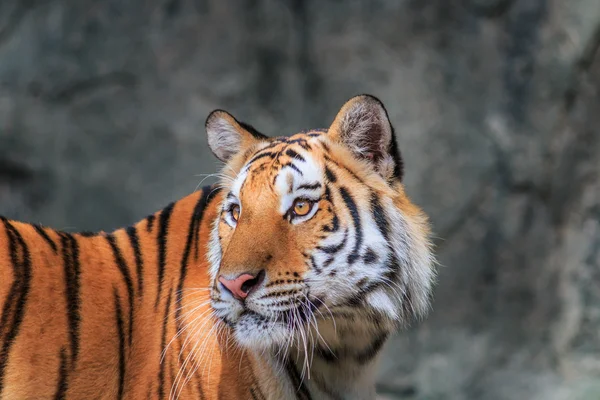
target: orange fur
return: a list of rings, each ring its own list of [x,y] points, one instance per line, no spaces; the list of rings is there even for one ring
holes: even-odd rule
[[[5,227],[0,225],[0,304],[5,305],[15,278],[12,268],[9,229],[13,229],[21,236],[29,254],[31,273],[27,297],[17,335],[7,353],[0,398],[5,399],[53,398],[59,392],[61,359],[66,367],[66,398],[117,398],[119,390],[119,343],[116,318],[116,297],[122,314],[125,349],[125,376],[123,390],[123,398],[167,398],[178,371],[180,344],[175,342],[169,346],[163,365],[159,363],[164,346],[161,342],[163,322],[167,316],[165,337],[170,340],[176,332],[175,311],[177,283],[180,277],[181,263],[193,209],[203,193],[198,192],[175,203],[168,225],[165,269],[162,294],[157,308],[154,303],[158,292],[157,251],[158,220],[162,213],[157,213],[152,229],[148,231],[148,219],[135,225],[139,240],[143,266],[143,292],[139,291],[135,256],[126,231],[122,228],[113,234],[133,282],[134,319],[130,346],[128,319],[130,312],[128,291],[105,232],[89,237],[78,234],[66,234],[43,228],[57,248],[56,253],[31,225],[4,220]],[[217,341],[226,339],[226,334],[208,336],[196,331],[213,357],[200,367],[192,382],[185,385],[180,398],[242,398],[252,384],[252,377],[245,367],[245,356],[239,352],[221,353]],[[72,362],[66,299],[63,237],[73,238],[79,250],[80,277],[79,294],[80,302],[79,347],[76,361]],[[199,228],[198,259],[192,250],[184,288],[209,288],[205,254],[210,223],[216,215],[217,196],[210,201]],[[208,290],[183,294],[184,300],[181,315],[209,299]],[[4,345],[11,323],[2,326],[2,341]],[[199,316],[210,308],[205,304],[193,313]],[[207,317],[204,332],[209,332],[214,323]],[[19,246],[16,257],[23,258],[23,250]],[[240,385],[230,385],[232,374]],[[189,339],[184,333],[182,341]],[[184,352],[182,360],[190,353]]]

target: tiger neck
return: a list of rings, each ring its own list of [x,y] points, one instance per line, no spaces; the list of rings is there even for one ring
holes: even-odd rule
[[[281,392],[271,398],[359,400],[375,399],[376,368],[381,348],[390,334],[390,330],[382,330],[376,334],[368,332],[361,328],[351,329],[348,324],[343,333],[343,342],[339,340],[328,340],[325,328],[321,334],[332,345],[328,348],[323,345],[323,340],[313,346],[308,345],[307,349],[293,347],[288,351],[287,356],[283,357],[276,351],[269,354],[259,352],[252,355],[256,365],[263,375],[271,375],[271,380],[264,376],[265,381],[278,381],[282,385]]]

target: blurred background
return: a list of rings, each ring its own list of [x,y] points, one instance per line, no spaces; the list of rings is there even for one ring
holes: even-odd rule
[[[441,268],[433,312],[427,320],[396,336],[386,349],[378,383],[382,399],[535,399],[543,400],[600,399],[600,51],[600,2],[596,0],[377,0],[367,1],[283,0],[0,0],[0,214],[67,230],[109,230],[131,223],[195,190],[203,175],[217,171],[218,164],[208,149],[203,124],[210,109],[223,108],[269,135],[288,135],[304,128],[327,127],[344,101],[355,94],[370,93],[382,99],[391,116],[405,160],[407,192],[432,218]]]

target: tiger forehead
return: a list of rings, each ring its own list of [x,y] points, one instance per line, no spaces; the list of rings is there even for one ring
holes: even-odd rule
[[[247,161],[244,168],[248,174],[248,178],[255,178],[258,174],[266,171],[271,175],[277,174],[279,170],[285,167],[289,167],[297,170],[293,160],[305,161],[304,157],[299,153],[306,151],[312,154],[316,154],[322,151],[326,150],[326,145],[322,142],[311,140],[319,137],[326,133],[326,130],[313,130],[306,132],[302,132],[289,137],[278,137],[271,140],[267,145],[252,153],[246,156]]]

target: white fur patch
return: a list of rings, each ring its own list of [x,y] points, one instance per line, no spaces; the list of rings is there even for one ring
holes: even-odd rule
[[[392,320],[396,320],[400,318],[398,311],[398,302],[393,300],[390,296],[386,289],[381,289],[370,293],[366,297],[366,302],[375,309],[387,316]]]
[[[219,228],[220,218],[217,218],[212,224],[212,228],[210,234],[210,239],[208,249],[209,272],[213,282],[216,278],[219,270],[222,257],[222,251],[221,244],[219,238]],[[219,204],[219,209],[221,207]]]
[[[301,197],[316,200],[320,197],[324,190],[323,181],[323,173],[321,168],[307,152],[301,154],[305,161],[294,159],[293,164],[303,173],[301,174],[291,167],[286,167],[282,168],[278,175],[275,183],[275,187],[280,199],[280,205],[279,212],[283,215],[289,210],[295,200]],[[322,185],[317,189],[310,189],[300,188],[301,185],[310,185],[317,183]],[[290,186],[293,188],[290,193]]]

